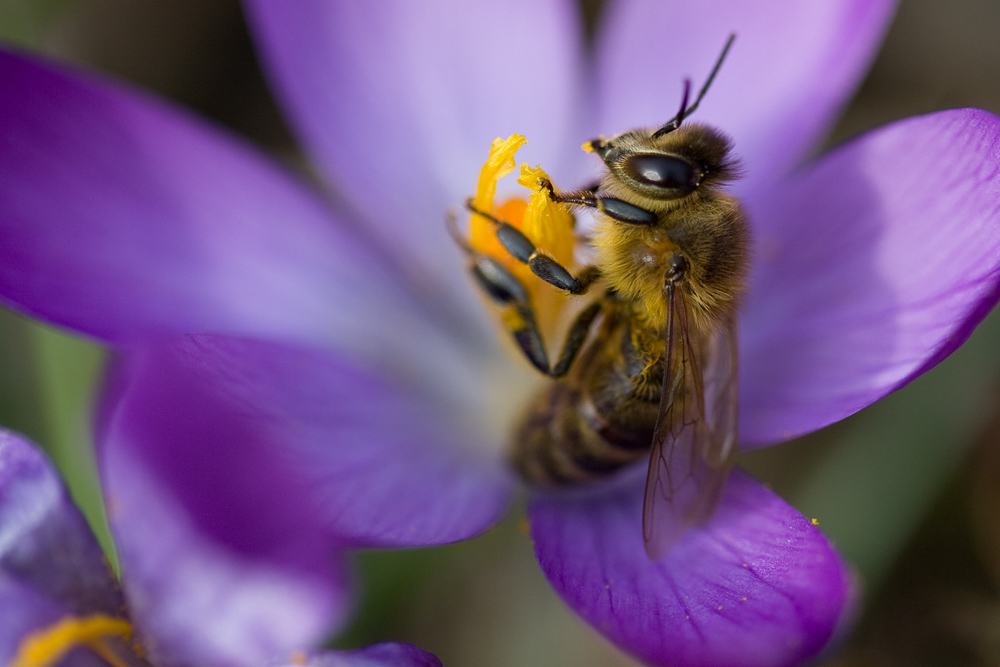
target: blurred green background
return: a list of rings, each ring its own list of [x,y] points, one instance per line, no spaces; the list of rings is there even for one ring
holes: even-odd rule
[[[1000,665],[1000,314],[990,316],[959,352],[913,384],[862,413],[811,436],[744,457],[743,464],[820,525],[859,573],[866,599],[856,629],[842,648],[824,663],[838,667],[914,665]],[[636,664],[592,632],[555,597],[538,568],[516,514],[492,533],[466,543],[427,550],[360,554],[358,565],[365,591],[352,625],[337,641],[346,647],[388,639],[411,641],[437,654],[448,666],[620,666]],[[101,70],[172,99],[226,125],[292,163],[302,163],[261,78],[237,0],[0,0],[0,40]],[[975,106],[1000,114],[1000,4],[995,0],[904,0],[872,72],[829,139],[834,143],[894,119],[945,108]],[[89,413],[104,354],[99,348],[0,309],[0,423],[42,443],[63,468],[74,494],[105,538],[89,447]],[[599,2],[584,2],[590,20],[599,20]]]

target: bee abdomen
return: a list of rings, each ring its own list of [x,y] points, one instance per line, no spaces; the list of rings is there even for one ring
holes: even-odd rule
[[[619,409],[605,414],[588,395],[561,382],[550,389],[542,405],[527,418],[514,437],[513,464],[527,481],[541,485],[567,485],[587,482],[607,476],[623,467],[640,459],[648,452],[652,438],[652,426],[645,423],[619,419]]]

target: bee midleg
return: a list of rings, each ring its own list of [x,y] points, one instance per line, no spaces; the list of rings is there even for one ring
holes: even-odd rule
[[[528,266],[534,275],[551,285],[575,295],[583,295],[599,275],[597,268],[593,266],[584,267],[579,276],[574,277],[569,270],[551,257],[542,253],[526,235],[514,226],[487,212],[477,209],[470,199],[466,204],[470,211],[488,220],[494,224],[497,240],[506,251],[516,260]]]
[[[556,192],[551,182],[547,179],[541,179],[540,184],[548,191],[549,197],[552,201],[573,206],[582,206],[595,209],[615,220],[623,223],[642,226],[649,226],[657,224],[659,220],[657,214],[623,200],[612,197],[598,195],[594,191],[589,189],[567,192]]]
[[[588,335],[591,325],[601,309],[601,301],[594,302],[578,314],[571,325],[561,349],[559,359],[554,367],[550,367],[545,344],[538,325],[528,291],[517,277],[498,260],[474,249],[461,235],[455,227],[453,217],[448,217],[449,228],[456,241],[471,259],[471,272],[486,294],[504,309],[502,313],[502,322],[530,362],[544,374],[556,378],[566,375]],[[586,289],[597,275],[596,267],[587,267],[584,272],[581,293]],[[503,228],[512,230],[534,249],[529,240],[514,227],[489,215],[481,213]],[[498,240],[507,248],[502,236],[498,233]]]
[[[485,292],[499,305],[504,308],[501,319],[519,347],[535,368],[551,377],[558,378],[566,374],[588,336],[591,326],[601,308],[601,301],[593,303],[578,314],[571,325],[561,349],[557,364],[551,368],[542,335],[527,291],[517,278],[497,260],[486,255],[474,253],[471,272]]]

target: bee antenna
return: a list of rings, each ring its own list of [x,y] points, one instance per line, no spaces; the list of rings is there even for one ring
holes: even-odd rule
[[[685,90],[680,110],[677,115],[653,133],[652,138],[655,139],[679,128],[682,122],[697,109],[702,99],[711,85],[737,35],[733,32],[729,37],[709,76],[700,91],[694,103],[688,108],[687,103],[691,80],[685,79]]]

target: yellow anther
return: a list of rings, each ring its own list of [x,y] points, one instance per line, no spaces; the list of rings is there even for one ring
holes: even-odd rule
[[[132,632],[132,626],[125,620],[100,614],[83,617],[69,617],[62,619],[53,625],[30,634],[21,641],[17,653],[7,667],[48,667],[57,663],[76,646],[86,646],[114,667],[127,667],[127,663],[103,642],[110,637],[127,638]]]
[[[546,189],[542,188],[540,184],[542,180],[552,181],[540,166],[532,168],[526,164],[522,164],[519,184],[533,191],[530,196],[528,205],[523,217],[522,231],[539,247],[543,249],[564,266],[568,266],[572,263],[574,238],[573,233],[573,218],[566,207],[551,200]]]
[[[516,165],[514,157],[518,149],[527,142],[523,135],[513,134],[505,140],[498,138],[494,140],[491,146],[489,157],[481,170],[474,202],[477,209],[491,212],[496,189],[496,185],[499,179],[512,172]]]
[[[472,200],[473,207],[521,230],[541,253],[547,254],[567,268],[572,267],[574,245],[573,218],[566,207],[550,200],[548,190],[541,187],[540,180],[549,178],[540,167],[532,168],[522,163],[519,183],[530,191],[527,197],[514,197],[498,206],[494,202],[498,180],[511,173],[516,165],[515,154],[527,141],[522,135],[514,134],[505,140],[498,138],[492,143],[489,156],[481,170],[476,192]],[[543,329],[549,328],[560,314],[563,296],[542,282],[527,265],[513,258],[498,242],[495,222],[473,212],[470,219],[469,243],[473,249],[498,260],[515,275],[528,292],[539,316],[539,323]],[[521,331],[527,324],[515,309],[500,315],[508,331]]]

